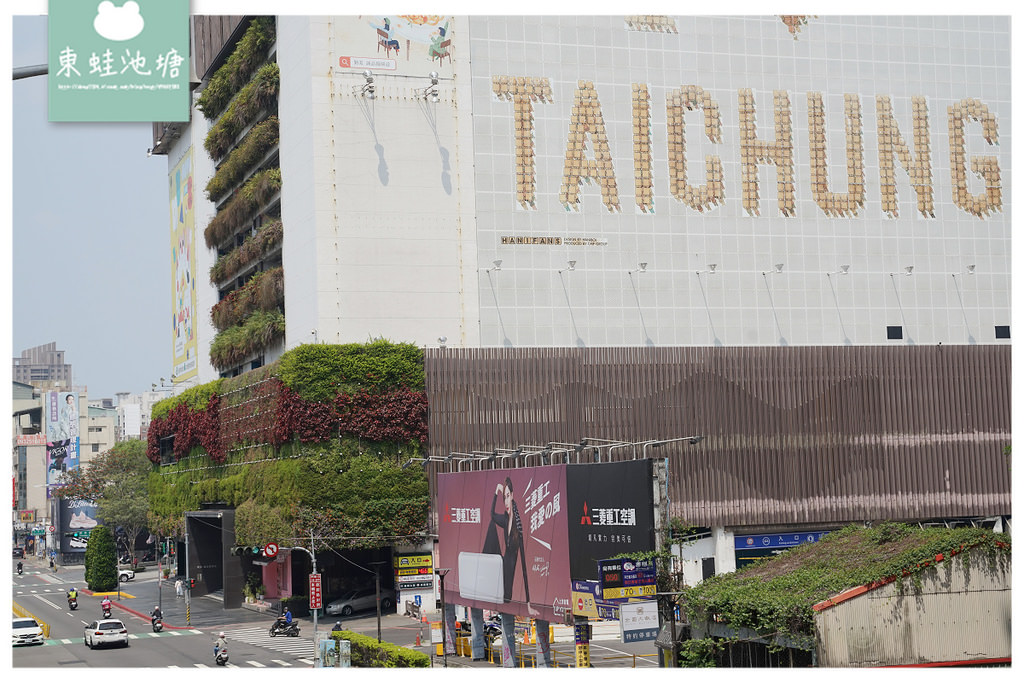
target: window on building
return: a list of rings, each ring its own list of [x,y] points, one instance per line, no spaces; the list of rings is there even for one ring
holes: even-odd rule
[[[902,326],[887,326],[887,339],[892,340],[896,340],[903,339],[903,333]]]
[[[96,443],[91,445],[93,449],[91,449],[93,453],[98,453],[100,449],[100,444]]]
[[[996,325],[995,328],[995,339],[1010,339],[1010,327],[1007,325]]]

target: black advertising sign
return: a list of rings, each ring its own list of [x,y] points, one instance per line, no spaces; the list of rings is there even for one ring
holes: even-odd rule
[[[622,462],[567,466],[567,504],[569,528],[570,573],[574,580],[599,580],[598,561],[612,557],[654,550],[654,511],[652,481],[652,465],[648,459]]]

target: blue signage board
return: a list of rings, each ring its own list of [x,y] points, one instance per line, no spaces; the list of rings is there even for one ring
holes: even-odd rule
[[[655,562],[650,559],[619,558],[611,560],[602,560],[598,561],[601,593],[599,597],[608,602],[623,601],[633,598],[653,596],[656,592],[657,579]]]
[[[734,536],[735,560],[737,569],[742,568],[758,560],[775,556],[783,553],[792,548],[803,544],[816,542],[829,532],[825,531],[805,531],[801,532],[787,532],[771,534],[738,535]]]
[[[736,549],[773,548],[790,548],[806,543],[819,541],[828,531],[808,531],[807,532],[734,536],[734,544]]]

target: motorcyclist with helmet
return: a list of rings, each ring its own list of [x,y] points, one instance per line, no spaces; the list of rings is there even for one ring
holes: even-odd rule
[[[163,619],[162,611],[159,606],[160,605],[155,605],[153,609],[150,614],[151,618],[151,625],[155,624],[155,622],[159,620],[162,621]]]
[[[20,576],[23,572],[23,562],[19,560],[17,564],[17,571]]]
[[[105,615],[109,615],[111,611],[112,604],[109,597],[105,596],[101,602],[101,609]]]
[[[219,632],[218,637],[214,644],[214,654],[215,658],[220,650],[226,648],[226,637],[224,632]]]

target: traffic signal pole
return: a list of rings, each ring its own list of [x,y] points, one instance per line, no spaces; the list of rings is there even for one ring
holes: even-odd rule
[[[184,535],[185,551],[185,571],[186,578],[185,583],[185,596],[186,618],[186,624],[191,627],[190,618],[191,588],[189,557],[189,548],[187,527]]]

